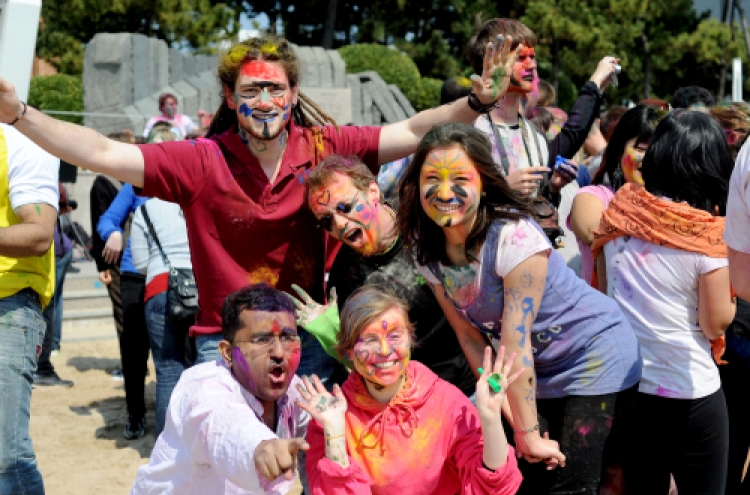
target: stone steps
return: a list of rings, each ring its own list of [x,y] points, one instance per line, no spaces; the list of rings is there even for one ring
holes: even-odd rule
[[[63,292],[63,335],[65,336],[66,330],[82,327],[90,327],[114,326],[112,304],[105,286],[99,279],[95,263],[91,261],[74,262],[72,266],[80,269],[79,273],[67,272]]]

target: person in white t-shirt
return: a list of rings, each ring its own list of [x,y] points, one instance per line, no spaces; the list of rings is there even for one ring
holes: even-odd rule
[[[732,285],[738,296],[743,299],[750,300],[750,239],[750,147],[745,143],[737,157],[734,170],[731,177],[728,194],[726,224],[724,239],[729,249],[729,266]]]
[[[592,246],[600,287],[617,301],[639,340],[643,361],[643,370],[638,394],[632,410],[624,467],[626,487],[629,493],[662,495],[668,492],[672,473],[680,494],[724,494],[729,436],[726,404],[717,367],[712,356],[712,341],[718,342],[734,318],[736,306],[731,294],[725,246],[723,242],[725,202],[733,161],[721,128],[715,120],[701,112],[680,110],[665,116],[655,130],[641,166],[645,186],[630,182],[619,189],[606,210]]]
[[[177,112],[178,102],[176,96],[170,93],[162,93],[159,98],[159,109],[163,114],[153,117],[147,122],[143,132],[143,137],[148,138],[152,128],[157,122],[167,122],[171,123],[173,128],[177,130],[183,139],[191,132],[200,128],[188,116]]]

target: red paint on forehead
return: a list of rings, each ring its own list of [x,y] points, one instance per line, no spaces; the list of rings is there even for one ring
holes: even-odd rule
[[[527,47],[525,48],[519,52],[519,58],[529,57],[531,56],[535,56],[535,49],[532,47]]]
[[[278,321],[274,320],[271,326],[271,332],[275,334],[280,334],[282,330],[282,328]]]
[[[276,63],[258,60],[253,60],[243,65],[241,71],[243,75],[254,78],[255,79],[267,81],[280,81],[284,82],[287,80],[287,76],[281,66]]]

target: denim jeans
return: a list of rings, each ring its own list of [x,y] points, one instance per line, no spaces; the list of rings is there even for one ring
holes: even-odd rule
[[[25,289],[11,296],[0,299],[0,495],[45,495],[42,477],[37,468],[37,463],[31,439],[29,435],[29,425],[32,375],[35,371],[46,327],[42,314],[38,296],[30,289]]]
[[[56,260],[55,270],[56,275],[55,292],[54,290],[53,300],[50,304],[54,304],[53,337],[53,350],[60,350],[63,313],[63,287],[67,270],[72,260],[73,251],[71,250],[60,258]]]
[[[196,359],[195,364],[199,364],[207,362],[212,362],[221,358],[221,357],[218,347],[219,342],[222,340],[222,333],[217,334],[201,335],[195,337],[196,355]]]
[[[145,314],[152,355],[156,371],[156,405],[154,425],[154,431],[156,438],[160,435],[164,428],[166,412],[172,392],[178,381],[183,370],[187,368],[185,357],[185,342],[190,323],[176,324],[167,316],[167,292],[161,292],[145,302]]]

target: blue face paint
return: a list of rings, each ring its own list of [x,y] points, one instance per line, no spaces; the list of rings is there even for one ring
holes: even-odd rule
[[[251,116],[253,111],[247,104],[243,102],[239,107],[239,112],[245,117]]]
[[[287,121],[289,117],[289,110],[290,106],[288,105],[287,105],[283,107],[283,113],[284,111],[282,118],[285,121]]]

